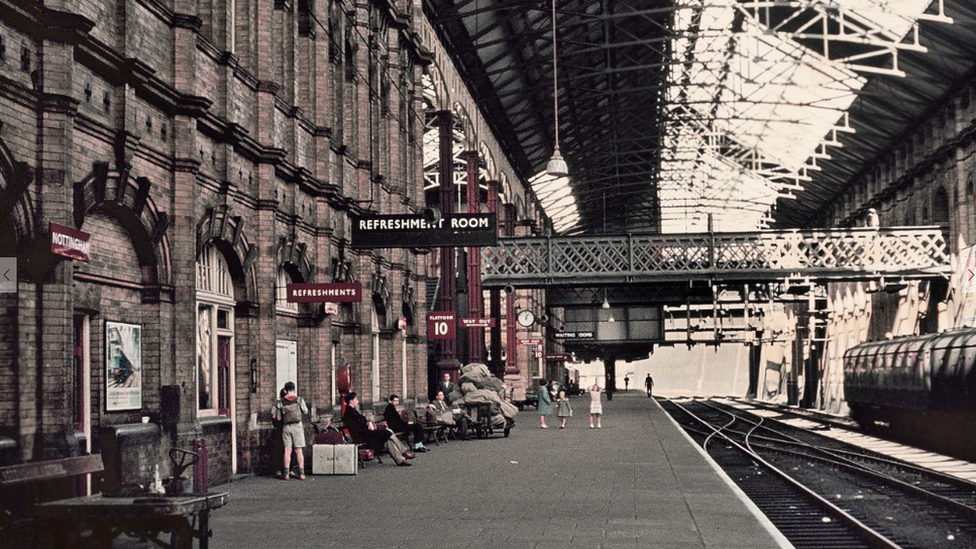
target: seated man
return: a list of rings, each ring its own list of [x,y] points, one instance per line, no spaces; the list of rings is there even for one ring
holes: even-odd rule
[[[348,431],[353,442],[357,444],[364,444],[375,451],[379,451],[384,446],[389,452],[395,463],[399,466],[409,466],[413,465],[407,460],[414,458],[414,454],[410,453],[394,433],[390,429],[377,430],[374,424],[366,419],[358,410],[359,401],[356,392],[350,392],[345,396],[346,408],[342,416],[344,426]]]
[[[404,421],[396,407],[400,401],[399,396],[395,394],[391,394],[388,400],[388,404],[384,411],[384,418],[389,429],[396,433],[412,433],[414,442],[413,446],[413,450],[417,452],[426,452],[429,450],[424,447],[424,431],[422,426],[411,421]]]
[[[449,426],[455,429],[458,437],[463,440],[467,440],[467,417],[462,414],[456,419],[450,407],[446,401],[443,391],[438,391],[434,400],[428,404],[428,409],[426,415],[426,420],[428,424],[436,424]]]

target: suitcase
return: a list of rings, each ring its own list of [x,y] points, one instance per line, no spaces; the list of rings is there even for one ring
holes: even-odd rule
[[[312,448],[312,474],[319,475],[358,475],[358,459],[356,445],[350,444],[315,444]]]

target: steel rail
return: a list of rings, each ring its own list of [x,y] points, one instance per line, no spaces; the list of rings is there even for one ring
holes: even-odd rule
[[[773,473],[782,480],[820,507],[838,519],[849,528],[862,535],[865,542],[875,549],[904,549],[899,545],[893,542],[875,530],[821,496],[776,467],[756,453],[743,446],[722,433],[706,421],[675,401],[669,399],[669,402],[696,421],[710,429],[732,446]]]

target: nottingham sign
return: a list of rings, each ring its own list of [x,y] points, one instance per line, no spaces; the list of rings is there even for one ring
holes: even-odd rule
[[[447,213],[434,222],[419,214],[375,215],[352,218],[351,248],[415,248],[438,247],[491,246],[497,245],[496,213]]]

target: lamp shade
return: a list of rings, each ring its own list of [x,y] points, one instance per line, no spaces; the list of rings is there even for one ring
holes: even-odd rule
[[[569,173],[567,164],[562,157],[558,148],[556,148],[552,157],[548,162],[546,170],[549,175],[555,177],[563,177],[568,176]]]

